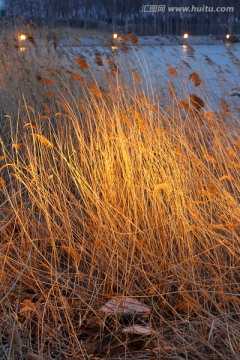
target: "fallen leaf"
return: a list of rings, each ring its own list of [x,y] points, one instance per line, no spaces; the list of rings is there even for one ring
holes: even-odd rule
[[[150,313],[151,311],[150,307],[149,307],[144,304],[143,304],[136,299],[134,298],[121,298],[117,297],[110,300],[100,309],[103,312],[107,315],[126,315],[143,314]]]
[[[124,328],[123,331],[124,332],[128,334],[144,335],[148,336],[154,333],[154,331],[150,326],[146,325],[147,326],[141,325],[136,325],[138,324],[134,325]]]

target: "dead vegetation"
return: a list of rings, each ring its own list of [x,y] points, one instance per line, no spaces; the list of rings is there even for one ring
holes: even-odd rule
[[[183,98],[178,95],[175,85],[181,81],[180,72],[169,65],[167,72],[174,79],[160,95],[148,93],[144,86],[145,75],[136,70],[129,69],[130,85],[122,81],[118,62],[109,56],[101,61],[101,54],[97,54],[97,65],[102,67],[102,79],[96,79],[93,65],[79,57],[69,68],[62,63],[63,56],[56,51],[53,44],[45,47],[46,53],[40,52],[37,38],[35,50],[22,52],[9,41],[1,44],[1,125],[0,184],[1,188],[0,277],[0,359],[195,359],[238,359],[240,351],[239,241],[240,211],[239,207],[240,187],[239,131],[231,101],[222,100],[217,110],[206,108],[206,101],[191,92]],[[200,75],[189,69],[189,81],[199,88],[203,85]]]

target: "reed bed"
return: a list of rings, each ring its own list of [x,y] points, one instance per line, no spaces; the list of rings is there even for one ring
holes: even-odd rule
[[[221,102],[217,109],[206,108],[204,99],[183,89],[184,98],[179,96],[177,90],[182,83],[180,72],[170,66],[167,90],[155,90],[146,86],[146,74],[130,68],[125,79],[119,69],[127,67],[110,57],[101,63],[102,57],[96,54],[97,64],[91,64],[81,57],[64,63],[65,55],[51,43],[40,49],[40,40],[34,38],[37,44],[22,52],[9,39],[0,45],[1,140],[0,169],[1,200],[0,285],[0,359],[239,359],[240,349],[239,235],[240,219],[240,163],[239,154],[240,142],[237,115],[233,108],[232,98]],[[100,309],[110,298],[134,298],[151,308],[151,313],[139,319],[106,318]],[[151,335],[126,334],[123,330],[128,322],[151,326]],[[195,87],[203,87],[201,76],[193,70],[188,79]],[[128,39],[134,44],[137,40],[133,37]],[[102,76],[95,70],[98,65]]]

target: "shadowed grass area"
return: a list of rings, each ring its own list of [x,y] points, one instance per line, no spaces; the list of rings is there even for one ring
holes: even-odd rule
[[[118,69],[126,66],[109,57],[102,67],[102,76],[95,72],[95,67],[82,58],[67,65],[65,56],[51,46],[22,52],[10,42],[1,44],[1,167],[0,293],[0,358],[7,359],[187,359],[237,359],[240,351],[239,242],[240,211],[239,207],[240,187],[239,131],[230,100],[217,110],[205,109],[203,99],[182,89],[186,99],[179,98],[176,89],[182,84],[174,69],[169,67],[168,74],[174,78],[160,94],[148,91],[144,83],[146,74],[130,70],[124,79]],[[134,298],[151,307],[151,313],[145,318],[129,320],[152,325],[153,332],[150,336],[126,335],[123,330],[127,319],[106,319],[99,309],[110,299],[117,296]],[[196,73],[189,77],[197,87],[201,82],[200,76]]]

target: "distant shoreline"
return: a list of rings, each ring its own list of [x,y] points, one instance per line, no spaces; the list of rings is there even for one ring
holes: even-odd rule
[[[232,43],[224,39],[217,39],[216,37],[206,36],[191,36],[187,39],[185,39],[181,36],[138,36],[138,43],[132,46],[147,46],[170,45],[216,45],[221,44]],[[60,45],[65,46],[106,46],[113,45],[117,46],[121,44],[121,39],[120,41],[118,37],[115,41],[109,33],[109,36],[101,36],[73,38],[69,37],[63,38],[60,41]]]

